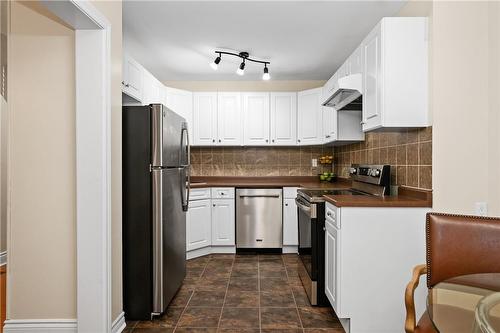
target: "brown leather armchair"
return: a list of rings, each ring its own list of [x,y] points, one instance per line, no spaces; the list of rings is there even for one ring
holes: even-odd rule
[[[406,333],[419,333],[436,332],[426,311],[416,325],[414,299],[414,292],[418,285],[420,276],[427,273],[427,287],[430,289],[438,283],[445,280],[462,275],[480,273],[500,273],[500,218],[496,218],[435,213],[428,213],[426,221],[426,256],[427,264],[416,266],[413,271],[413,276],[406,289],[405,296],[406,315],[405,328]]]

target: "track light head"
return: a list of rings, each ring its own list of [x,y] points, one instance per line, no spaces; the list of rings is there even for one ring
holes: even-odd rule
[[[244,75],[245,61],[245,59],[240,65],[236,72],[236,74],[240,75],[240,76]]]
[[[270,80],[271,77],[270,76],[269,71],[267,67],[267,64],[265,64],[264,71],[262,78],[264,80]]]
[[[220,63],[221,59],[220,55],[218,56],[217,56],[215,60],[210,65],[213,70],[217,70],[218,68],[218,64]]]

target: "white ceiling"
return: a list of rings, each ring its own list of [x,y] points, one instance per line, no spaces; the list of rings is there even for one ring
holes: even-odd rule
[[[407,0],[392,1],[199,1],[125,1],[123,5],[123,21],[124,49],[162,81],[177,80],[257,80],[261,78],[263,66],[255,63],[247,63],[244,77],[237,76],[235,72],[241,59],[224,56],[217,72],[208,67],[215,57],[214,51],[219,48],[247,51],[254,57],[271,61],[269,69],[273,80],[305,80],[328,79],[382,17],[395,15]]]

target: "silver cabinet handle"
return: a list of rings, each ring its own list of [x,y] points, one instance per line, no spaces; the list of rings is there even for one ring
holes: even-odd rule
[[[300,143],[302,141],[299,139],[296,141]]]
[[[329,217],[333,217],[330,211],[329,213],[328,211],[327,216]]]
[[[215,143],[215,139],[212,139],[212,142]]]
[[[279,195],[239,195],[240,198],[278,198],[281,196]]]
[[[366,124],[366,122],[362,121],[359,123],[362,125]]]
[[[273,138],[272,140],[273,144],[275,141]]]
[[[213,207],[216,207],[216,204],[213,204]]]
[[[288,207],[288,204],[286,202],[285,206]]]
[[[267,144],[269,140],[267,139],[265,141]]]
[[[221,139],[219,139],[218,141],[220,144],[221,140]]]

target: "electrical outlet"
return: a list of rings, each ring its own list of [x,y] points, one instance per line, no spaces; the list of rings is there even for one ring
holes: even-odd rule
[[[476,202],[475,205],[475,211],[476,215],[483,216],[487,216],[487,203],[485,202]]]
[[[318,165],[318,160],[314,158],[312,160],[312,167],[317,167]]]

